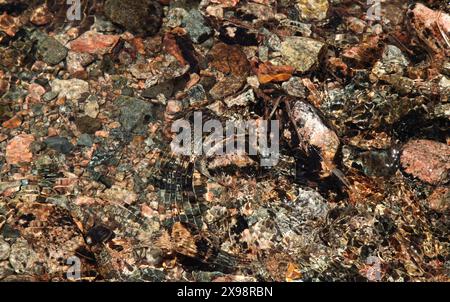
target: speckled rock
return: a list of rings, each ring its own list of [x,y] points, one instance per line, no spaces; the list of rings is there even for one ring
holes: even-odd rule
[[[212,33],[212,29],[205,24],[205,20],[201,14],[197,9],[192,9],[194,10],[189,11],[188,15],[184,18],[183,17],[182,26],[186,29],[194,43],[201,43],[205,41]]]
[[[281,44],[281,48],[282,60],[285,65],[289,65],[293,67],[299,72],[306,72],[310,70],[313,66],[318,64],[319,59],[319,55],[324,47],[324,43],[310,38],[302,37],[287,37]]]
[[[119,121],[125,131],[130,132],[134,132],[141,133],[146,131],[146,124],[152,120],[153,116],[153,111],[152,113],[153,106],[143,100],[136,98],[121,96],[115,102],[120,108],[120,114]]]
[[[89,84],[85,81],[78,79],[64,80],[54,79],[50,84],[53,91],[59,93],[59,97],[65,97],[68,99],[76,100],[81,98],[85,94],[89,92]]]
[[[68,51],[63,45],[54,38],[47,35],[43,34],[39,36],[37,46],[37,53],[44,62],[50,65],[55,65],[61,62],[67,57]]]
[[[406,173],[411,175],[427,183],[434,184],[443,184],[448,182],[450,177],[450,146],[445,144],[429,140],[410,140],[404,147],[400,159],[401,164]]]
[[[19,274],[32,273],[35,267],[35,263],[39,260],[38,256],[31,247],[26,240],[22,238],[18,238],[16,242],[11,246],[10,257],[9,256],[10,263],[16,273]]]
[[[9,164],[17,164],[22,163],[31,162],[33,157],[30,147],[32,143],[35,139],[33,135],[26,134],[22,134],[13,138],[8,144],[6,148],[6,159]]]
[[[158,97],[158,95],[162,94],[167,98],[171,97],[173,93],[174,85],[172,81],[165,81],[165,82],[154,85],[146,89],[142,92],[142,97],[154,99]]]
[[[299,100],[294,103],[292,107],[292,116],[298,132],[297,134],[301,142],[307,141],[309,145],[316,147],[319,151],[321,156],[323,175],[329,175],[334,168],[334,160],[339,148],[340,142],[339,138],[334,131],[325,125],[318,112],[311,104]]]
[[[145,34],[152,35],[158,32],[162,22],[163,11],[159,2],[151,0],[108,0],[105,4],[105,14],[111,21],[123,27],[130,32],[137,34]]]
[[[450,189],[448,188],[443,187],[439,187],[428,197],[428,201],[431,208],[439,212],[444,212],[450,209]]]
[[[0,261],[8,259],[10,254],[10,246],[4,239],[0,238]]]
[[[301,19],[307,21],[318,20],[322,20],[326,18],[329,7],[328,0],[297,0],[295,6],[299,13]]]

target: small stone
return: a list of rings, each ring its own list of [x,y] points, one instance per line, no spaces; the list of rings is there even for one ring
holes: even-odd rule
[[[67,138],[63,137],[50,137],[43,141],[49,148],[53,149],[58,152],[64,154],[70,154],[74,147]]]
[[[158,32],[160,26],[161,28],[163,12],[161,5],[157,1],[147,0],[107,0],[104,6],[105,15],[113,22],[123,27],[127,30],[135,34],[143,34],[152,35]]]
[[[105,191],[102,195],[102,199],[103,199],[110,202],[118,204],[131,204],[137,200],[137,195],[133,192],[127,190],[114,185],[110,188],[106,190]]]
[[[43,98],[44,101],[49,102],[53,100],[57,97],[59,93],[54,91],[50,91],[50,92],[45,93],[42,98]]]
[[[34,9],[30,18],[31,23],[32,23],[39,26],[49,24],[53,18],[53,16],[46,5],[42,5]]]
[[[89,93],[89,86],[88,82],[78,79],[64,80],[54,79],[50,84],[53,91],[58,93],[60,97],[65,97],[70,100],[76,100],[81,98],[84,94]]]
[[[186,98],[182,101],[185,102],[189,102],[190,105],[193,105],[199,102],[205,101],[207,99],[205,90],[201,84],[197,84],[188,90]]]
[[[234,106],[247,106],[251,103],[256,103],[254,93],[252,89],[249,89],[249,90],[240,95],[236,97],[231,97],[224,100],[225,104],[230,108]]]
[[[13,164],[28,163],[32,161],[33,155],[30,148],[31,145],[34,140],[34,136],[27,134],[21,134],[12,139],[8,144],[6,148],[6,160],[9,164]]]
[[[41,101],[41,97],[45,94],[46,91],[45,88],[38,84],[34,83],[29,85],[28,92],[27,101],[28,101],[32,103],[37,103]]]
[[[289,65],[295,68],[299,72],[306,72],[310,70],[313,66],[318,64],[319,60],[319,56],[324,46],[324,43],[310,38],[302,37],[287,37],[281,44],[281,49],[280,51],[285,65]]]
[[[41,34],[38,38],[37,49],[38,54],[44,62],[50,65],[55,65],[63,61],[66,57],[69,51],[59,42],[56,39],[45,34]]]
[[[20,22],[18,17],[14,17],[9,15],[5,12],[3,12],[3,13],[0,17],[0,31],[6,32],[5,33],[9,36],[14,37],[17,32],[19,31],[20,27]]]
[[[1,96],[7,92],[9,88],[9,82],[5,79],[1,79],[0,77],[0,96]]]
[[[11,275],[14,274],[14,271],[9,262],[10,261],[2,261],[4,262],[0,262],[0,280],[2,280]]]
[[[238,92],[244,85],[246,81],[246,78],[242,78],[233,76],[230,76],[225,78],[221,81],[217,83],[213,86],[209,92],[213,99],[218,100],[232,95]]]
[[[8,259],[10,254],[10,245],[5,241],[1,238],[0,239],[0,261]]]
[[[19,238],[11,247],[10,255],[9,259],[11,265],[16,273],[19,274],[32,273],[33,269],[35,266],[36,261],[38,261],[38,255],[34,251],[29,245],[25,239]]]
[[[377,62],[371,72],[378,77],[388,74],[402,74],[405,69],[409,64],[409,62],[402,52],[399,48],[393,45],[386,45],[382,57],[381,61]]]
[[[448,95],[450,92],[450,78],[446,77],[447,76],[442,76],[441,80],[439,82],[439,86],[441,90],[443,95]]]
[[[1,125],[5,128],[12,129],[15,129],[21,126],[22,122],[21,118],[17,115],[7,121],[6,121]]]
[[[144,90],[142,94],[142,97],[153,99],[157,98],[158,95],[163,94],[166,98],[170,98],[171,97],[173,93],[174,85],[172,81],[168,81],[161,83],[150,87]]]
[[[443,64],[442,69],[442,73],[445,75],[450,77],[450,62],[446,62],[444,63]],[[0,96],[1,94],[1,93],[0,91]],[[0,90],[1,91],[1,87]]]
[[[206,25],[205,26],[205,21],[201,13],[197,9],[193,9],[189,11],[188,15],[184,17],[181,25],[186,29],[193,42],[197,44],[203,43],[205,41],[210,37],[212,33],[212,29]]]
[[[292,117],[296,125],[300,142],[306,142],[310,145],[316,147],[320,153],[323,176],[329,176],[335,166],[334,161],[335,157],[339,149],[340,143],[339,138],[334,131],[325,125],[316,109],[311,104],[299,100],[294,103],[291,109],[292,113]]]
[[[317,20],[318,21],[325,19],[327,16],[329,5],[328,0],[297,0],[297,2],[295,5],[299,13],[301,19],[307,21]]]
[[[72,75],[80,75],[84,73],[85,71],[85,67],[92,63],[95,59],[94,56],[93,56],[88,53],[79,53],[71,51],[69,51],[66,61],[67,68],[68,72]]]
[[[78,129],[81,133],[92,134],[96,134],[94,133],[102,128],[102,123],[97,119],[88,116],[84,116],[76,119],[75,123]]]
[[[70,42],[68,46],[71,51],[78,53],[86,53],[91,54],[104,55],[111,52],[114,47],[118,42],[120,37],[117,35],[106,35],[102,34],[92,31],[88,31],[82,35],[78,38]]]
[[[306,91],[305,87],[302,82],[301,78],[297,77],[292,77],[286,82],[282,83],[282,88],[290,95],[301,98],[305,98],[306,96]]]
[[[385,49],[382,56],[382,62],[385,64],[397,64],[406,67],[408,66],[409,62],[402,52],[399,48],[393,45],[386,45]]]
[[[450,189],[448,188],[440,187],[435,190],[427,199],[432,209],[439,212],[444,212],[450,209]]]
[[[450,178],[450,146],[445,144],[429,140],[410,140],[404,147],[400,158],[400,162],[406,173],[410,174],[424,182],[434,185],[447,183]]]
[[[99,105],[97,101],[95,100],[90,100],[86,102],[84,109],[86,115],[92,118],[96,118],[98,116],[99,112]]]
[[[367,25],[368,24],[364,21],[358,18],[354,17],[350,17],[346,19],[347,23],[347,27],[355,33],[360,34],[362,34],[364,31]]]
[[[120,112],[121,112],[119,120],[121,124],[125,131],[129,132],[142,133],[146,132],[146,126],[153,118],[153,106],[143,100],[137,98],[122,96],[117,98],[115,102],[120,108]]]

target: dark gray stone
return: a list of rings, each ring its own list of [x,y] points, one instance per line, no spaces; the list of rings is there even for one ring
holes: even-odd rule
[[[93,141],[90,135],[86,134],[81,134],[77,142],[78,147],[79,146],[90,147],[93,145]]]
[[[58,152],[64,154],[70,154],[74,147],[67,138],[63,137],[48,137],[44,142],[47,146],[49,148],[53,149]]]
[[[172,82],[173,81],[168,81],[158,84],[157,84],[144,90],[142,94],[142,97],[153,99],[157,98],[158,94],[162,94],[167,98],[171,97],[173,93],[174,86]]]
[[[200,84],[198,84],[194,86],[187,92],[187,95],[183,102],[189,102],[190,105],[203,101],[207,99],[206,93],[202,85]]]
[[[45,35],[41,35],[38,39],[37,48],[37,52],[41,59],[46,63],[50,65],[55,65],[59,63],[65,59],[68,53],[68,50],[62,44],[52,37]]]
[[[198,44],[202,43],[208,39],[212,35],[212,30],[210,27],[206,26],[205,21],[198,9],[193,9],[189,11],[188,15],[184,18],[182,22],[182,26],[186,29],[190,36],[193,42]]]
[[[153,106],[145,101],[141,99],[126,96],[122,96],[116,99],[116,103],[120,109],[120,114],[119,121],[126,132],[132,132],[138,134],[143,134],[147,131],[146,126],[153,118]]]
[[[105,15],[114,23],[123,27],[127,30],[135,34],[143,34],[152,35],[158,32],[161,26],[163,13],[162,6],[157,1],[147,0],[107,0],[104,7]]]

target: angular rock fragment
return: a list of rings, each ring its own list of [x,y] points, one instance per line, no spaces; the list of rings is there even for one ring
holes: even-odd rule
[[[98,116],[100,109],[98,102],[94,99],[92,99],[87,101],[84,107],[85,114],[90,117],[95,119]]]
[[[448,55],[448,50],[450,47],[450,43],[448,35],[450,32],[450,15],[444,12],[430,9],[421,3],[416,3],[408,10],[408,17],[413,29],[422,43],[424,43],[432,50],[437,53],[442,52],[442,51]]]
[[[0,239],[0,261],[8,259],[10,254],[10,245],[5,241],[1,238]]]
[[[55,79],[49,84],[54,92],[58,93],[60,97],[65,97],[70,100],[77,100],[81,98],[85,94],[89,93],[89,86],[88,82],[79,79],[63,80]]]
[[[58,152],[64,154],[70,154],[74,147],[67,138],[63,137],[50,137],[46,139],[45,138],[44,142],[49,148],[53,149]]]
[[[39,34],[38,37],[37,49],[37,53],[44,62],[50,65],[55,65],[61,62],[67,57],[68,51],[63,45],[54,38],[45,34]]]
[[[285,65],[289,65],[295,68],[299,72],[306,72],[310,70],[313,66],[318,65],[319,61],[319,56],[324,46],[324,43],[310,38],[302,37],[288,37],[281,43],[281,47],[280,51],[282,56],[282,60]]]
[[[400,162],[405,172],[419,179],[424,182],[435,185],[447,183],[450,179],[450,146],[445,144],[429,140],[410,140],[403,148],[400,159]]]
[[[340,144],[340,141],[335,132],[324,124],[317,111],[312,105],[303,101],[295,101],[291,108],[291,114],[300,142],[300,144],[304,146],[309,145],[316,147],[321,155],[323,176],[328,176],[335,167],[334,160]]]
[[[202,43],[212,34],[212,30],[209,26],[205,25],[205,21],[203,17],[200,12],[196,9],[192,9],[188,14],[188,15],[184,17],[181,24],[187,31],[189,35],[194,43]]]
[[[152,35],[158,32],[162,22],[163,11],[161,6],[158,1],[150,0],[106,0],[104,8],[106,16],[113,22],[123,27],[130,32],[137,34],[143,34]]]
[[[10,255],[9,259],[10,263],[14,270],[18,274],[31,274],[35,273],[36,266],[36,262],[39,262],[39,257],[25,239],[19,238],[11,247]]]
[[[449,210],[450,208],[450,188],[440,187],[433,191],[433,192],[427,199],[431,208],[439,212],[444,212]]]
[[[296,0],[295,6],[299,12],[301,20],[309,21],[316,20],[320,21],[326,18],[329,7],[328,0]]]
[[[33,135],[26,134],[22,134],[13,138],[8,144],[6,148],[6,160],[9,164],[13,164],[28,163],[32,161],[33,155],[31,151],[31,145],[35,139]]]
[[[42,5],[33,10],[30,20],[33,24],[40,26],[45,25],[51,22],[53,18],[53,14],[51,13],[46,5]]]
[[[231,97],[224,100],[225,104],[230,108],[234,106],[247,106],[252,103],[255,103],[255,96],[253,90],[249,89],[251,90],[248,90],[242,94],[236,97]]]
[[[70,50],[79,53],[87,53],[92,54],[103,55],[110,52],[119,41],[119,35],[106,35],[102,34],[92,31],[88,31],[81,36],[74,40],[69,43],[68,46]]]
[[[3,13],[0,17],[0,31],[4,32],[8,35],[12,37],[14,37],[19,30],[20,28],[20,23],[19,18],[14,17],[7,14],[7,12],[3,12]]]
[[[162,94],[167,98],[171,97],[173,93],[174,85],[172,81],[165,81],[167,82],[160,83],[152,86],[146,89],[142,92],[142,97],[147,98],[153,99],[157,98],[158,95]]]
[[[150,103],[148,103],[143,100],[136,98],[121,96],[114,102],[119,106],[120,110],[120,114],[119,121],[125,131],[129,132],[138,133],[143,133],[147,130],[146,125],[154,118],[153,107]]]
[[[97,119],[87,116],[83,116],[76,119],[75,123],[78,129],[81,133],[90,134],[96,134],[94,133],[102,128],[102,123]]]

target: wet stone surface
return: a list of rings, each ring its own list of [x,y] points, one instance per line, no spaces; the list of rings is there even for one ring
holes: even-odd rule
[[[68,20],[66,1],[0,0],[0,281],[67,281],[67,260],[75,256],[80,262],[80,282],[258,281],[450,281],[450,253],[449,236],[450,118],[449,8],[441,1],[381,1],[381,18],[375,18],[367,1],[313,0],[248,1],[120,0],[81,0],[80,20]],[[179,122],[188,127],[182,147],[216,147],[208,152],[173,152]],[[235,154],[211,152],[239,146],[244,137],[245,151]],[[248,126],[226,134],[226,123],[250,122]],[[271,162],[263,142],[279,155]],[[267,121],[270,126],[267,133],[258,127]],[[218,132],[230,137],[214,137]],[[379,271],[372,273],[379,261]]]

